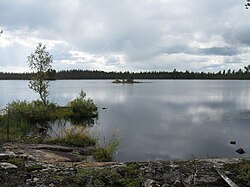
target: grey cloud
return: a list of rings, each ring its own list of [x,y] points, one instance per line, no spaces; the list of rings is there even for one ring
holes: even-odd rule
[[[183,0],[169,1],[163,1],[157,0],[153,1],[137,0],[139,1],[125,0],[121,1],[113,0],[105,0],[101,1],[95,0],[76,0],[72,1],[60,0],[49,1],[35,0],[26,1],[2,0],[0,9],[1,13],[0,22],[0,26],[10,31],[26,29],[29,32],[36,33],[36,37],[51,40],[61,40],[68,43],[71,47],[64,47],[60,45],[55,45],[52,52],[57,60],[57,67],[60,67],[60,60],[72,60],[68,50],[75,50],[90,53],[94,55],[112,54],[118,54],[123,55],[126,61],[124,65],[130,70],[152,70],[157,69],[172,70],[172,68],[189,67],[194,65],[200,69],[208,67],[200,62],[208,56],[220,56],[233,59],[235,55],[241,55],[242,52],[241,47],[250,45],[250,40],[248,36],[249,26],[249,15],[244,9],[244,3],[239,1],[231,0],[223,0],[219,1],[215,0],[192,0],[187,2]],[[219,36],[225,43],[225,45],[209,45],[209,47],[201,47],[189,44],[192,43],[208,43],[212,41],[214,35]],[[108,59],[106,65],[112,65],[119,70],[124,66],[112,60]],[[187,55],[187,58],[180,57],[172,58],[172,54],[182,54]],[[95,67],[90,64],[83,67],[91,69]],[[195,58],[189,59],[188,55],[193,55]],[[80,65],[72,66],[69,68],[76,68]]]
[[[237,48],[233,47],[220,47],[202,48],[193,48],[186,46],[176,46],[165,50],[164,53],[169,54],[173,54],[182,53],[198,55],[212,55],[229,56],[233,56],[239,54],[240,52]]]
[[[214,47],[210,48],[204,48],[196,50],[199,51],[196,53],[203,55],[201,54],[208,55],[214,55],[229,56],[233,56],[239,54],[239,50],[238,52],[237,48],[229,47]]]

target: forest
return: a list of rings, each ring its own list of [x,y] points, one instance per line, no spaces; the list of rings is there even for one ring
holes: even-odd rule
[[[237,71],[229,69],[217,72],[196,72],[185,70],[187,71],[179,71],[175,69],[171,72],[167,71],[160,71],[128,72],[130,71],[119,72],[113,71],[109,72],[94,70],[82,70],[78,69],[72,70],[67,70],[57,71],[53,69],[48,70],[48,80],[78,79],[207,79],[224,80],[228,79],[235,80],[250,80],[250,65],[243,68],[245,69],[240,69]],[[18,73],[0,72],[0,80],[30,80],[35,75],[32,73]]]

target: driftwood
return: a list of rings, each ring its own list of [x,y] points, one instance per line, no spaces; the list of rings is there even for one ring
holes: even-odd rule
[[[231,187],[239,187],[228,177],[227,177],[225,173],[217,167],[215,165],[214,167],[216,171],[227,184]]]

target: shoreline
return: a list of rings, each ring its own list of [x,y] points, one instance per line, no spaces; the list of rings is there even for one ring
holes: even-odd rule
[[[250,158],[220,158],[206,159],[184,160],[159,161],[139,162],[94,162],[89,158],[84,161],[69,160],[66,153],[70,154],[70,146],[67,150],[62,146],[47,146],[43,144],[38,145],[34,144],[5,143],[0,154],[0,181],[2,185],[11,186],[83,186],[90,183],[93,187],[96,183],[100,183],[104,186],[114,186],[115,183],[118,186],[143,186],[147,187],[154,186],[163,186],[161,187],[171,186],[229,186],[219,174],[217,170],[221,171],[225,175],[231,180],[240,186],[244,186],[247,179],[243,180],[246,174],[241,171],[247,168],[250,172]]]

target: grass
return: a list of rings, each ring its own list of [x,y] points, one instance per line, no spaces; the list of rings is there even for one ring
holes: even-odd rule
[[[65,129],[62,137],[60,138],[53,139],[45,141],[48,143],[58,144],[62,144],[81,147],[95,146],[96,144],[96,140],[90,136],[88,132],[85,127],[77,126],[73,126],[75,127],[72,127]]]
[[[118,148],[120,144],[120,133],[119,129],[111,129],[111,135],[107,138],[104,137],[103,142],[104,143],[100,146],[101,145],[97,145],[97,148],[93,155],[93,156],[96,161],[104,162],[108,162],[113,161],[113,158],[118,149]]]
[[[96,148],[94,152],[93,151],[93,156],[96,161],[103,162],[108,162],[113,161],[113,157],[119,146],[120,141],[116,132],[114,130],[112,135],[108,140],[108,142],[105,138],[105,142],[102,146],[97,143],[97,138],[95,138],[91,137],[87,129],[87,127],[79,126],[74,126],[64,130],[63,136],[59,138],[46,140],[45,142],[47,143],[58,144],[68,145],[72,146],[85,147],[92,146]]]

